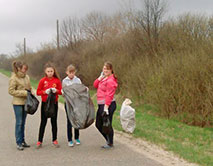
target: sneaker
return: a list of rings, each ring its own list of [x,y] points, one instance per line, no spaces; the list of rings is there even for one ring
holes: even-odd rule
[[[37,150],[38,149],[42,147],[42,142],[38,141],[36,145]]]
[[[80,145],[81,144],[79,139],[74,140],[76,141],[76,145]]]
[[[68,144],[69,147],[73,147],[74,145],[73,141],[69,141]]]
[[[104,149],[109,149],[113,148],[113,145],[111,144],[107,144],[101,147]]]
[[[25,148],[29,148],[31,146],[29,145],[24,141],[22,144],[23,147]]]
[[[24,147],[20,144],[21,145],[17,145],[17,150],[22,151],[24,150]]]
[[[56,139],[54,142],[53,140],[53,144],[57,149],[59,146],[58,141]]]

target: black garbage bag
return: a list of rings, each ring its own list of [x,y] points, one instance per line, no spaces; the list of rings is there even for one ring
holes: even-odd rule
[[[33,115],[37,110],[39,104],[39,100],[31,93],[32,92],[28,90],[27,93],[27,98],[25,104],[24,109],[27,114],[29,114]]]
[[[53,93],[51,89],[49,95],[48,93],[47,101],[46,102],[44,112],[45,110],[45,116],[48,118],[54,117],[55,115],[55,101],[56,97],[54,93]]]
[[[102,132],[107,135],[109,135],[110,134],[112,130],[112,126],[109,118],[109,115],[106,115],[105,113],[101,116],[103,117],[103,121]]]
[[[94,105],[90,97],[89,91],[87,89],[85,85],[81,84],[71,84],[73,85],[66,86],[63,88],[65,100],[66,100],[66,105],[68,117],[72,125],[75,129],[84,129],[88,127],[94,122],[95,116],[95,110]]]

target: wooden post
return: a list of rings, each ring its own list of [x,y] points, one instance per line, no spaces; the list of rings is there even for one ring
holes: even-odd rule
[[[24,38],[24,55],[26,58],[26,38]]]
[[[59,40],[59,21],[58,20],[56,21],[57,27],[57,49],[59,50],[60,49]]]

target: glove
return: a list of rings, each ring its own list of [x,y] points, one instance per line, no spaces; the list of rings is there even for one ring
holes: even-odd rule
[[[104,109],[104,112],[107,114],[105,115],[109,115],[109,110],[108,109]]]
[[[51,89],[51,88],[47,89],[45,91],[46,94],[49,94]]]
[[[55,88],[51,88],[52,92],[55,93],[57,92],[57,89]]]
[[[98,79],[98,80],[102,80],[105,76],[103,72],[104,71],[102,71]]]
[[[106,104],[104,107],[104,112],[107,114],[105,115],[109,115],[109,113],[108,106]]]

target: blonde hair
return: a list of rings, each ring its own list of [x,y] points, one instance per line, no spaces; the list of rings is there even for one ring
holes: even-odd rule
[[[74,65],[70,64],[69,67],[68,65],[66,71],[71,72],[76,72],[76,69]]]
[[[16,75],[18,73],[18,69],[22,69],[23,66],[26,66],[28,70],[28,66],[25,62],[19,61],[13,61],[12,65],[13,71]]]

